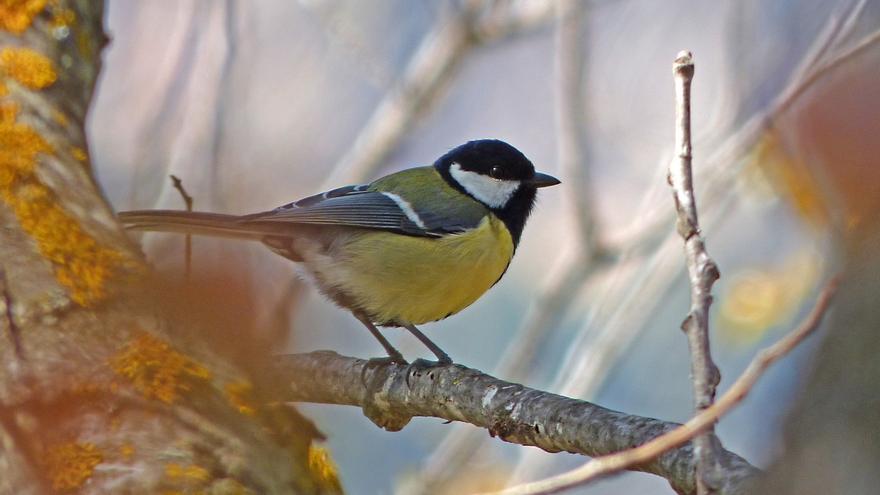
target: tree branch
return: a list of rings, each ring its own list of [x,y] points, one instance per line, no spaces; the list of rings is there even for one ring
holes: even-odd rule
[[[613,411],[588,402],[569,398],[504,381],[460,365],[434,366],[417,363],[406,365],[374,360],[370,361],[342,356],[329,350],[311,353],[280,356],[275,364],[276,377],[289,385],[288,394],[280,400],[350,405],[362,407],[365,415],[377,425],[390,431],[401,430],[414,416],[427,416],[469,423],[489,430],[489,434],[508,442],[537,447],[549,452],[567,452],[593,456],[602,456],[639,445],[676,428],[677,424]],[[629,468],[665,477],[679,493],[695,493],[695,459],[692,445],[686,444],[651,461]],[[733,487],[728,493],[743,493],[748,480],[758,473],[756,469],[736,454],[722,450],[720,454],[725,485]]]
[[[686,263],[691,287],[691,308],[681,327],[687,336],[691,359],[691,370],[696,414],[698,414],[712,405],[720,378],[720,372],[711,357],[709,338],[709,308],[712,302],[711,289],[719,274],[716,264],[708,255],[700,233],[692,176],[692,155],[690,121],[690,87],[694,72],[694,66],[691,52],[679,52],[673,66],[676,102],[675,146],[677,151],[677,159],[670,162],[669,181],[673,191],[677,216],[677,230],[685,244]],[[709,424],[705,433],[697,437],[694,442],[697,459],[698,495],[715,493],[718,485],[716,478],[720,468],[717,464],[717,451],[720,447],[713,435],[714,428]]]
[[[500,492],[494,495],[531,495],[556,493],[650,461],[665,452],[684,444],[708,429],[720,418],[730,411],[746,397],[757,381],[770,366],[791,351],[818,328],[838,287],[838,279],[836,276],[826,285],[810,313],[797,328],[771,346],[758,353],[746,369],[723,396],[715,403],[695,416],[685,424],[640,446],[614,454],[594,459],[579,468],[557,476],[532,483],[519,485]]]
[[[397,84],[382,99],[346,154],[340,159],[327,176],[323,188],[337,187],[341,184],[355,183],[371,176],[411,129],[412,125],[436,103],[460,66],[475,47],[514,35],[542,24],[551,18],[553,4],[548,0],[532,0],[528,2],[516,2],[505,7],[484,12],[480,3],[467,1],[461,10],[451,12],[422,40]]]

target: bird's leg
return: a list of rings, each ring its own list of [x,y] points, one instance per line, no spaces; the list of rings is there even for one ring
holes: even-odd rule
[[[370,320],[364,315],[357,313],[353,313],[356,318],[362,323],[379,342],[385,350],[392,362],[406,363],[406,361],[401,353],[395,348],[391,344],[380,332]]]
[[[424,344],[437,357],[440,364],[450,364],[453,362],[449,355],[442,350],[437,345],[421,332],[418,328],[411,324],[407,324],[403,326]]]

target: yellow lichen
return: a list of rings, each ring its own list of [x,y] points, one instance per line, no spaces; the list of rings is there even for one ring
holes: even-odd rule
[[[54,83],[57,79],[57,74],[51,60],[47,57],[29,48],[5,48],[0,51],[0,72],[27,87],[33,89],[42,89]]]
[[[229,401],[240,413],[249,416],[254,416],[257,411],[252,397],[253,387],[248,381],[242,380],[228,383],[224,386],[224,390]]]
[[[74,490],[80,487],[93,473],[95,467],[103,461],[103,454],[93,443],[81,443],[69,442],[52,446],[47,450],[44,461],[48,477],[52,484],[53,489],[60,491]]]
[[[328,491],[335,492],[341,492],[341,485],[338,477],[336,464],[332,461],[329,452],[324,448],[313,444],[309,447],[308,456],[308,463],[309,469],[315,479],[322,488]]]
[[[53,29],[68,28],[76,21],[76,15],[74,11],[68,8],[54,6],[52,10],[53,14],[50,23]]]
[[[39,251],[43,257],[52,262],[58,282],[68,289],[72,300],[83,306],[90,306],[106,298],[106,284],[127,261],[121,252],[101,245],[89,234],[83,230],[78,221],[62,209],[54,192],[39,180],[35,171],[39,155],[52,153],[53,149],[42,136],[29,126],[16,121],[17,107],[13,104],[1,104],[0,109],[0,198],[12,208],[23,230],[35,240]]]
[[[77,161],[84,162],[88,159],[87,152],[83,149],[79,147],[72,147],[70,151],[72,155]]]
[[[0,82],[0,97],[2,97],[8,95],[9,91],[7,86],[1,81]]]
[[[31,25],[33,18],[43,10],[46,4],[46,0],[0,0],[0,29],[6,30],[15,34],[19,34],[23,32]]]
[[[111,361],[111,366],[116,373],[130,380],[135,388],[146,397],[156,399],[169,404],[175,402],[181,393],[191,390],[194,381],[204,381],[210,378],[210,372],[207,368],[176,350],[167,342],[148,333],[142,333],[122,349]]]
[[[210,478],[210,474],[208,470],[202,467],[195,465],[182,465],[175,463],[168,463],[165,467],[165,473],[167,477],[175,481],[192,482],[202,483],[207,482]]]
[[[66,126],[69,122],[65,114],[61,111],[57,109],[52,109],[51,117],[54,122],[61,126]]]

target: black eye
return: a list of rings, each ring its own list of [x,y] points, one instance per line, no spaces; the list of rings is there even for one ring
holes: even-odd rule
[[[489,176],[493,178],[498,179],[502,178],[503,172],[503,171],[502,167],[498,166],[493,166],[490,170]]]

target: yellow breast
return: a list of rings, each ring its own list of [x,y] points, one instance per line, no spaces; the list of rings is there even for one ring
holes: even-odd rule
[[[370,314],[377,323],[420,324],[444,318],[460,311],[474,302],[500,278],[512,258],[514,247],[511,236],[501,220],[490,214],[474,229],[463,233],[437,238],[395,235],[390,237],[387,232],[365,232],[357,235],[345,244],[345,259],[335,260],[331,281]]]

